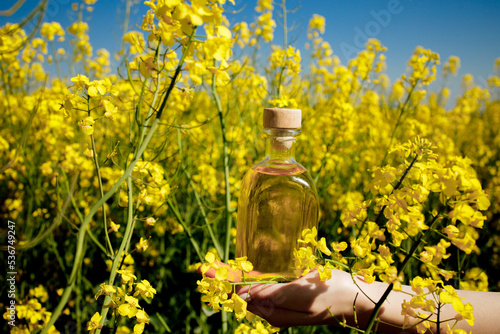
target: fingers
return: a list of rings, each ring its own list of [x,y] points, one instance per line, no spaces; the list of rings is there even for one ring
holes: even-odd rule
[[[295,281],[288,283],[265,284],[244,286],[237,290],[239,296],[251,304],[290,310],[300,312],[314,312],[315,308],[315,301],[317,297],[325,293],[328,288],[326,284],[318,279],[312,274],[301,278]]]
[[[294,281],[287,283],[275,283],[235,285],[236,292],[242,299],[247,301],[247,310],[260,316],[274,326],[280,327],[313,325],[338,323],[329,311],[338,316],[348,315],[352,308],[352,300],[350,300],[349,309],[339,310],[337,303],[345,293],[340,292],[344,289],[345,282],[351,282],[351,276],[347,273],[332,270],[332,279],[322,282],[317,271],[312,271],[306,275]],[[227,269],[227,279],[232,282],[241,282],[242,278],[241,272],[233,270],[226,264],[218,262],[214,268],[210,268],[204,275],[211,278],[221,275],[220,269]],[[244,276],[246,277],[261,273],[253,272]]]
[[[371,308],[362,307],[366,304],[371,305],[368,300],[361,302],[366,298],[360,293],[358,285],[353,284],[351,273],[331,269],[331,278],[325,281],[321,280],[318,271],[314,270],[302,277],[289,283],[277,283],[253,284],[246,282],[235,285],[235,289],[240,298],[247,301],[247,310],[260,316],[274,326],[281,327],[329,324],[337,324],[346,320],[348,324],[355,324],[353,312],[355,306],[358,316],[371,313]],[[233,282],[241,282],[241,272],[231,270],[230,266],[223,263],[216,263],[217,269],[212,268],[206,272],[204,276],[213,277],[220,276],[219,269],[223,268],[227,270],[229,280]],[[359,286],[368,284],[357,278]],[[245,273],[245,277],[250,276]]]
[[[256,304],[252,302],[247,305],[247,310],[259,316],[269,322],[272,326],[279,327],[304,326],[310,325],[331,324],[335,323],[334,319],[330,315],[326,309],[320,314],[316,313],[302,312],[263,305]]]
[[[247,301],[248,309],[262,308],[261,314],[265,315],[267,310],[279,309],[283,311],[287,310],[294,314],[295,312],[312,315],[310,314],[320,313],[326,310],[327,305],[323,303],[318,303],[315,299],[326,290],[321,286],[303,285],[293,282],[291,283],[280,283],[248,287],[247,285],[236,291],[241,298]]]

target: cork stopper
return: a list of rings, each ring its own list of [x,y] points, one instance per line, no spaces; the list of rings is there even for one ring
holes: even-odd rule
[[[266,128],[289,129],[301,129],[301,109],[270,108],[265,108],[263,115],[263,127]]]

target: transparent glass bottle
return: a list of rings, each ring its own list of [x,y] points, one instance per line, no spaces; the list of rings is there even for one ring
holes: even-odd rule
[[[264,109],[263,119],[264,131],[267,135],[266,148],[266,157],[251,168],[245,175],[242,183],[238,206],[236,257],[246,256],[254,264],[254,270],[262,273],[262,277],[273,275],[281,275],[287,280],[292,280],[296,277],[293,272],[293,249],[300,247],[297,241],[301,236],[302,229],[317,227],[319,209],[317,192],[313,181],[307,170],[294,159],[296,138],[300,134],[301,122],[301,109]]]

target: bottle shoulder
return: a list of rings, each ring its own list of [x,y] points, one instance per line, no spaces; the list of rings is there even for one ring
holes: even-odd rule
[[[259,173],[271,175],[294,175],[303,174],[310,175],[306,168],[296,161],[294,160],[289,161],[265,159],[253,165],[252,170]]]
[[[313,180],[310,174],[303,166],[298,163],[290,164],[286,166],[279,164],[277,165],[273,163],[269,164],[261,162],[258,163],[248,170],[243,179],[242,188],[241,188],[243,192],[249,191],[255,194],[255,192],[264,191],[271,189],[282,189],[279,191],[299,191],[312,192],[316,198],[317,196],[317,191]]]

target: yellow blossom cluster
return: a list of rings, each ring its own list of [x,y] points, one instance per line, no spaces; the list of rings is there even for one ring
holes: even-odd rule
[[[74,46],[74,50],[73,55],[75,63],[84,59],[84,56],[91,56],[92,52],[92,47],[89,41],[89,37],[87,32],[89,28],[87,23],[82,21],[78,21],[70,25],[67,30],[69,34],[74,35],[74,38],[70,41]]]
[[[483,223],[486,218],[480,211],[489,208],[489,201],[467,160],[456,158],[445,164],[438,163],[429,143],[422,138],[393,148],[404,162],[398,167],[384,166],[374,170],[374,178],[369,186],[373,194],[379,195],[375,199],[375,212],[378,212],[374,222],[367,220],[367,210],[371,207],[362,203],[352,210],[345,210],[342,216],[344,227],[360,226],[361,236],[350,242],[356,257],[363,259],[354,268],[369,270],[371,275],[377,271],[385,274],[381,278],[391,283],[387,270],[392,270],[391,261],[382,261],[375,256],[370,259],[369,255],[372,249],[376,248],[376,241],[385,242],[388,235],[392,238],[391,244],[397,247],[410,238],[415,238],[431,232],[438,224],[442,224],[442,229],[448,240],[440,239],[436,246],[427,245],[420,255],[421,261],[427,265],[429,272],[442,275],[447,279],[447,273],[436,269],[443,259],[450,257],[446,250],[452,244],[468,254],[477,250],[476,241],[478,235],[475,229],[483,227]],[[437,210],[443,206],[448,207],[444,214]]]
[[[315,253],[316,247],[323,255],[330,256],[336,261],[343,262],[342,255],[339,253],[347,248],[347,244],[345,242],[337,243],[335,242],[331,244],[334,253],[330,250],[326,243],[326,239],[323,237],[317,242],[317,230],[315,226],[311,229],[307,229],[303,230],[302,235],[303,239],[298,239],[299,243],[311,244],[294,250],[293,256],[294,258],[294,272],[297,278],[305,275],[313,269],[317,269],[321,280],[326,280],[331,278],[331,272],[330,270],[338,267],[329,262],[322,264],[317,263],[317,257]]]
[[[272,0],[259,0],[258,4],[255,9],[257,13],[261,13],[257,18],[255,22],[250,25],[252,29],[254,36],[250,39],[249,46],[255,45],[261,37],[264,41],[268,42],[272,41],[274,37],[274,30],[276,26],[276,22],[273,18],[273,14],[274,6]]]
[[[14,306],[16,312],[12,313],[8,310],[3,314],[3,318],[7,321],[15,320],[12,322],[16,325],[12,327],[12,333],[31,333],[45,327],[52,313],[42,306],[42,303],[46,303],[49,297],[46,289],[41,285],[34,288],[30,288],[28,293],[25,299],[19,298],[20,302]],[[59,334],[60,332],[52,325],[47,332],[51,334]]]
[[[404,327],[407,327],[411,322],[416,324],[416,329],[418,333],[424,333],[429,330],[433,330],[437,326],[435,318],[443,304],[452,304],[453,309],[458,313],[453,319],[446,322],[444,328],[450,333],[454,325],[451,320],[460,321],[465,319],[470,326],[474,326],[474,317],[472,313],[472,306],[468,303],[463,303],[461,299],[453,287],[449,285],[442,285],[442,281],[435,281],[429,278],[424,279],[420,277],[416,277],[411,282],[411,288],[414,293],[409,301],[405,301],[402,305],[402,314],[404,317]],[[443,327],[443,324],[438,325]]]
[[[408,62],[408,75],[404,74],[401,76],[402,80],[409,83],[411,87],[415,87],[418,82],[420,82],[424,85],[430,84],[436,77],[436,67],[439,63],[439,55],[435,53],[428,49],[425,49],[421,47],[417,47],[414,52],[412,56]],[[453,62],[456,63],[456,60]]]
[[[241,320],[246,317],[247,313],[246,306],[246,302],[235,292],[234,287],[227,279],[235,279],[234,272],[241,272],[243,276],[246,273],[250,272],[253,268],[252,264],[245,260],[247,258],[238,258],[228,263],[229,267],[221,265],[220,259],[215,252],[208,252],[205,256],[205,262],[201,265],[200,270],[203,275],[202,279],[197,281],[198,287],[198,291],[203,294],[202,301],[207,303],[215,311],[219,311],[223,310],[227,312],[234,312],[237,319]],[[214,278],[208,277],[204,275],[210,269],[215,271]]]
[[[284,73],[280,73],[280,75],[285,75],[290,78],[299,74],[301,69],[300,64],[301,60],[300,51],[291,46],[289,46],[285,51],[279,47],[275,47],[275,49],[272,53],[269,60],[270,64],[273,69],[279,68]]]
[[[201,300],[209,305],[216,312],[221,311],[234,312],[236,319],[243,322],[239,324],[234,333],[258,333],[267,334],[279,332],[279,328],[274,327],[258,316],[252,313],[247,311],[247,302],[238,295],[235,291],[235,283],[237,284],[240,279],[244,281],[248,280],[251,281],[255,279],[245,276],[252,271],[253,265],[244,257],[228,261],[227,265],[222,263],[215,250],[213,250],[206,253],[203,264],[198,264],[198,268],[204,277],[197,281],[198,291],[203,294]],[[208,277],[204,274],[209,270],[215,271],[214,278]]]
[[[57,22],[53,22],[49,23],[46,22],[42,24],[40,31],[41,35],[48,41],[53,41],[55,38],[55,36],[59,36],[58,41],[62,42],[63,41],[64,41],[65,32],[61,25]]]
[[[111,296],[111,300],[109,304],[104,306],[110,308],[117,317],[123,317],[134,318],[138,322],[134,325],[133,332],[139,334],[143,333],[146,324],[150,323],[149,315],[140,306],[138,296],[151,300],[157,292],[148,281],[144,279],[136,283],[137,277],[128,270],[119,270],[116,272],[120,274],[123,285],[119,286],[108,285],[102,282],[99,290],[95,295],[96,300],[101,296]],[[87,324],[87,329],[90,333],[94,333],[96,329],[102,328],[101,321],[102,317],[99,313],[95,313]]]
[[[265,321],[261,319],[259,321],[259,317],[256,317],[256,319],[252,320],[250,324],[245,323],[241,323],[236,329],[233,334],[267,334],[276,333],[280,331],[280,329],[272,326]]]
[[[137,181],[138,189],[137,193],[137,200],[142,204],[155,207],[159,207],[164,204],[165,199],[170,193],[170,185],[164,178],[164,171],[162,166],[155,162],[141,161],[134,166],[133,174]],[[128,202],[127,190],[121,190],[120,197],[123,205]]]

